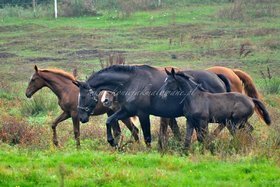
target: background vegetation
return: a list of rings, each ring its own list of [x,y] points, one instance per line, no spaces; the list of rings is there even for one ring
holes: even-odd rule
[[[59,18],[54,21],[52,4],[43,4],[37,1],[35,14],[30,0],[28,5],[19,4],[14,1],[0,1],[0,76],[0,186],[58,186],[99,186],[103,185],[112,186],[130,185],[177,186],[219,185],[224,186],[279,186],[280,180],[279,170],[280,160],[280,97],[280,59],[280,3],[276,0],[250,0],[246,1],[206,0],[171,0],[162,0],[159,6],[158,1],[132,0],[77,1],[75,0],[59,1]],[[78,79],[83,80],[93,72],[100,69],[100,63],[108,63],[110,55],[122,55],[127,64],[147,64],[159,66],[174,66],[195,69],[203,69],[216,65],[242,69],[252,76],[271,114],[273,123],[270,127],[265,126],[255,115],[250,120],[255,129],[253,133],[254,141],[249,143],[242,136],[235,138],[231,137],[226,130],[215,140],[213,151],[204,150],[196,141],[196,136],[189,156],[183,156],[181,148],[181,142],[177,142],[169,131],[169,147],[165,154],[157,151],[157,144],[159,121],[157,117],[152,118],[153,145],[151,150],[146,149],[141,135],[141,144],[128,144],[119,151],[115,151],[106,144],[105,123],[106,116],[92,117],[89,123],[81,125],[81,150],[76,150],[71,120],[67,120],[58,126],[59,148],[52,146],[50,124],[60,112],[56,98],[49,89],[44,89],[34,95],[32,99],[26,99],[24,93],[35,64],[42,68],[56,67],[71,72],[73,68],[78,68]],[[123,143],[131,139],[129,131],[122,125]],[[179,118],[179,124],[184,135],[185,123],[184,118]]]

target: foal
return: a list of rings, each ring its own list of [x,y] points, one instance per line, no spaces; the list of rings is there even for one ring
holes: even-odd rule
[[[265,107],[261,101],[257,99],[246,96],[236,92],[224,93],[210,93],[208,92],[193,80],[191,76],[185,73],[181,72],[174,73],[176,72],[173,68],[170,72],[166,70],[168,76],[165,82],[165,90],[174,90],[180,91],[184,93],[184,97],[182,101],[183,105],[183,110],[184,114],[188,121],[187,131],[186,132],[185,147],[188,148],[190,147],[192,134],[194,129],[196,129],[198,133],[198,140],[203,143],[207,134],[208,136],[208,123],[212,123],[217,122],[223,124],[221,130],[227,125],[231,125],[235,132],[237,128],[243,127],[247,121],[252,115],[254,111],[254,107],[257,107],[262,112],[266,124],[269,125],[271,121],[270,117]]]

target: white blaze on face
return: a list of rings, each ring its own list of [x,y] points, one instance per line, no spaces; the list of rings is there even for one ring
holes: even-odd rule
[[[107,95],[107,91],[103,91],[101,99],[102,104],[105,100]]]
[[[35,74],[32,74],[29,80],[29,84],[30,83],[34,75]]]
[[[169,77],[165,77],[167,78],[163,81],[166,82],[168,78]]]

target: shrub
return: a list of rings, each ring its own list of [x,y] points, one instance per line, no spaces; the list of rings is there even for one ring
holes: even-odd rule
[[[44,128],[40,127],[31,126],[21,119],[17,119],[13,117],[3,117],[3,119],[1,119],[2,124],[0,126],[0,139],[1,141],[10,145],[14,145],[18,144],[20,145],[27,146],[34,145],[39,146],[42,144],[42,140],[44,140],[42,134],[46,132]]]
[[[95,10],[94,2],[91,0],[63,0],[61,4],[61,15],[64,16],[68,17],[77,16],[90,16],[97,15],[96,8]]]

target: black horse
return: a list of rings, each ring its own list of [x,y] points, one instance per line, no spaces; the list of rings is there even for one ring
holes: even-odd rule
[[[184,114],[188,121],[185,143],[185,147],[189,148],[191,141],[192,134],[194,129],[196,129],[198,134],[198,138],[200,142],[204,142],[206,136],[208,136],[208,123],[217,122],[223,124],[222,127],[229,125],[235,131],[241,127],[244,127],[248,120],[254,112],[254,108],[257,107],[261,112],[264,116],[264,120],[268,126],[271,122],[270,117],[265,107],[260,100],[246,96],[236,92],[226,93],[210,93],[201,86],[194,81],[192,76],[184,72],[177,72],[176,74],[174,68],[170,72],[166,70],[168,76],[163,87],[163,90],[168,91],[179,91],[183,92],[185,96],[182,102],[184,104],[183,108]]]
[[[115,92],[118,96],[117,100],[120,105],[120,109],[107,119],[106,123],[107,131],[107,139],[111,146],[114,141],[111,131],[111,127],[110,124],[115,121],[127,118],[133,116],[138,116],[144,136],[145,141],[148,146],[151,142],[150,122],[149,115],[153,115],[168,118],[176,118],[184,115],[183,108],[183,103],[181,102],[184,96],[179,93],[173,94],[175,95],[169,94],[164,100],[160,95],[164,94],[161,89],[167,76],[165,72],[157,69],[157,68],[146,65],[133,66],[117,65],[112,66],[104,69],[90,76],[86,82],[80,82],[78,81],[74,82],[80,89],[78,110],[80,121],[84,123],[88,121],[91,113],[94,109],[97,103],[98,93],[103,90],[107,90]],[[222,81],[216,74],[206,71],[200,71],[190,70],[186,72],[193,76],[195,80],[212,93],[222,93],[230,90],[228,81]]]

